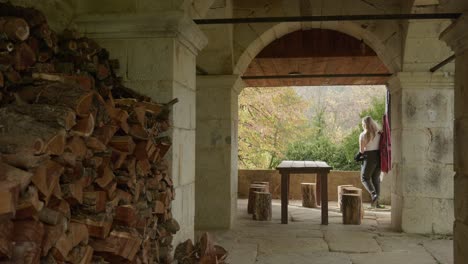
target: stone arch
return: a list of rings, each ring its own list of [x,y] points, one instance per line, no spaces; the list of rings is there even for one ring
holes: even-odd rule
[[[305,30],[315,28],[319,28],[333,30],[349,35],[357,39],[362,39],[368,46],[372,48],[391,72],[398,72],[401,68],[401,55],[398,45],[391,45],[382,41],[381,38],[366,28],[370,27],[377,31],[376,25],[362,24],[347,21],[345,22],[302,22],[304,23],[295,22],[279,23],[272,26],[260,34],[248,44],[246,48],[242,48],[234,52],[235,61],[234,74],[242,75],[245,71],[250,63],[260,51],[276,39],[280,38],[287,34],[300,30]],[[250,28],[254,28],[252,25]]]

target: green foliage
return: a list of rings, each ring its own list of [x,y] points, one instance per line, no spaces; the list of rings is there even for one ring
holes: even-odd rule
[[[346,136],[340,144],[336,144],[325,134],[321,133],[322,129],[313,129],[314,133],[308,137],[306,141],[300,140],[293,143],[288,147],[286,154],[286,158],[290,160],[321,160],[326,162],[336,170],[360,170],[360,163],[356,163],[354,160],[354,156],[359,149],[359,143],[358,139],[361,132],[361,124],[359,123],[351,133]],[[377,121],[381,120],[385,110],[385,98],[374,98],[371,106],[360,113],[360,118],[369,115]],[[314,124],[324,125],[319,122],[314,122]]]
[[[308,105],[292,88],[248,88],[243,90],[239,98],[239,155],[240,167],[248,169],[261,168],[275,168],[283,158],[287,147],[293,140],[302,139],[308,128],[306,124],[307,119],[305,115]]]
[[[283,160],[324,160],[336,170],[360,170],[360,164],[354,161],[354,156],[359,148],[358,137],[362,130],[360,121],[356,124],[354,129],[347,133],[338,133],[340,123],[336,123],[336,117],[349,109],[337,104],[335,108],[329,100],[326,106],[321,100],[313,105],[313,115],[308,119],[306,115],[310,105],[291,88],[246,88],[239,97],[239,167],[245,169],[274,168]],[[379,123],[385,110],[385,98],[374,97],[369,108],[361,111],[360,118],[369,115]],[[333,111],[333,118],[329,117]]]

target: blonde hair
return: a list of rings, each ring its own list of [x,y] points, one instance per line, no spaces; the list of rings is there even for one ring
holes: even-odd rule
[[[369,143],[372,139],[373,140],[376,135],[379,131],[380,130],[378,124],[369,116],[367,116],[362,119],[362,123],[364,130],[364,138],[365,144]]]

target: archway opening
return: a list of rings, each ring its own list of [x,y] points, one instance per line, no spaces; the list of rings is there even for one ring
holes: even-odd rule
[[[247,87],[239,96],[239,155],[238,190],[239,198],[248,198],[250,183],[256,181],[260,182],[269,181],[273,199],[280,197],[280,174],[273,169],[283,160],[323,160],[337,169],[329,176],[329,201],[337,202],[337,185],[351,185],[362,189],[364,202],[370,202],[371,199],[360,180],[360,166],[352,158],[359,148],[360,119],[365,115],[373,115],[381,125],[382,115],[390,109],[385,85],[392,74],[374,51],[364,41],[335,30],[323,29],[309,29],[292,32],[272,42],[259,52],[246,69],[242,78]],[[290,178],[290,199],[297,200],[301,198],[301,182],[316,182],[315,175],[298,175]],[[387,218],[390,218],[390,181],[383,181],[381,202],[387,204]],[[300,200],[291,203],[300,205]]]

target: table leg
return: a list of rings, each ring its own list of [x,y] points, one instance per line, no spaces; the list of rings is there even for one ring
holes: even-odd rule
[[[321,180],[321,187],[320,185],[321,193],[321,209],[322,221],[322,225],[328,225],[328,194],[327,173],[325,172],[321,172],[318,176]]]
[[[284,224],[288,224],[288,198],[289,194],[288,190],[289,184],[289,174],[285,173],[281,175],[281,223]]]
[[[316,202],[319,207],[321,204],[321,178],[320,174],[316,174]]]

